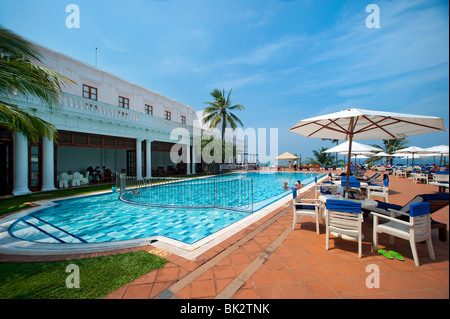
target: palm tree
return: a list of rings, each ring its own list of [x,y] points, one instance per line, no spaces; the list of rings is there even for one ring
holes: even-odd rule
[[[338,139],[334,139],[322,138],[322,141],[331,141],[332,143],[336,143],[336,146],[339,145],[339,141]],[[337,163],[338,161],[338,153],[335,153],[335,157],[336,165],[339,163]]]
[[[237,104],[231,106],[231,102],[230,97],[232,90],[231,88],[226,99],[225,96],[225,90],[214,89],[210,94],[214,98],[214,102],[204,102],[209,105],[204,109],[203,113],[204,117],[203,120],[203,124],[209,124],[211,128],[217,128],[220,123],[221,125],[221,129],[222,141],[224,141],[225,134],[225,130],[228,125],[234,130],[236,129],[238,125],[243,126],[243,124],[239,118],[229,111],[240,110],[244,110],[244,106]]]
[[[329,153],[323,153],[328,149],[325,147],[323,147],[318,150],[313,150],[313,154],[315,158],[307,158],[308,162],[314,165],[319,165],[324,166],[332,164],[335,160],[335,156],[333,154]]]
[[[41,56],[33,44],[11,31],[0,26],[0,125],[5,127],[10,130],[20,132],[27,137],[30,141],[35,142],[44,136],[54,140],[56,132],[56,128],[51,124],[21,109],[11,101],[8,97],[16,97],[20,99],[26,99],[31,97],[36,98],[43,104],[51,108],[55,105],[59,105],[59,96],[63,85],[75,82],[53,71],[39,65],[37,63],[41,62]]]
[[[398,139],[383,139],[383,145],[381,145],[371,144],[371,146],[380,148],[385,150],[387,154],[393,154],[397,151],[406,148],[406,147],[409,142],[410,141],[405,138],[402,138]],[[365,159],[365,163],[374,162],[382,159],[384,157],[377,156],[373,156],[366,160]],[[391,157],[389,158],[390,164],[392,164],[393,158]]]

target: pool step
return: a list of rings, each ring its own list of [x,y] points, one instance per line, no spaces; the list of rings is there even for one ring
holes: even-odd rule
[[[77,243],[87,243],[85,240],[58,227],[38,217],[31,214],[24,218],[18,221],[18,222],[15,226],[15,231],[10,235],[20,238],[26,238],[34,242],[47,243],[68,243],[72,244]]]

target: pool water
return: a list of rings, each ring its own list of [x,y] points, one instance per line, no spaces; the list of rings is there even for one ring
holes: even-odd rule
[[[9,232],[13,237],[33,242],[69,244],[78,243],[96,243],[138,239],[156,236],[164,236],[188,244],[192,244],[250,215],[251,213],[233,210],[214,208],[207,208],[151,207],[132,204],[120,201],[117,193],[104,194],[57,201],[57,205],[37,211],[19,219],[10,227]],[[261,173],[229,174],[215,178],[231,179],[241,176],[253,179],[253,192],[254,212],[291,193],[283,188],[283,184],[286,180],[291,188],[296,181],[301,180],[303,185],[313,182],[316,174],[294,173],[278,173]]]

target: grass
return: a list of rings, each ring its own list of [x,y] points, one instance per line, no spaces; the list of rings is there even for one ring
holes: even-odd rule
[[[30,263],[0,263],[0,299],[94,299],[103,298],[112,292],[128,283],[153,270],[164,267],[167,260],[151,254],[145,251],[139,251],[122,254],[65,261]],[[72,282],[73,271],[66,272],[66,267],[72,264],[77,265],[79,269],[79,278],[80,288],[67,288],[66,281]]]
[[[78,188],[63,189],[54,191],[42,192],[35,193],[27,195],[13,197],[2,199],[0,199],[0,216],[14,212],[31,206],[27,203],[43,200],[48,200],[66,197],[86,194],[103,191],[111,190],[112,184],[102,184],[100,185],[86,186]]]

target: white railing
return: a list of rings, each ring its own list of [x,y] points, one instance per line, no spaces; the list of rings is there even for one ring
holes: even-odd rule
[[[135,122],[139,122],[141,113],[127,109],[122,108],[108,104],[92,100],[78,96],[66,93],[61,95],[61,104],[62,108],[75,111],[103,117],[108,117],[117,119],[122,120],[126,120]]]
[[[60,94],[60,107],[64,110],[80,113],[83,113],[85,117],[96,116],[139,124],[165,130],[170,130],[181,127],[192,131],[192,126],[173,121],[168,120],[132,110],[121,108],[117,106],[89,99],[79,96],[67,93]],[[13,95],[9,95],[8,98],[12,103],[22,102],[23,106],[41,108],[46,107],[39,99],[31,97],[27,98]],[[58,106],[53,109],[58,111]]]
[[[236,178],[222,178],[218,177],[202,178],[170,178],[164,177],[140,178],[124,176],[123,175],[118,177],[115,187],[120,189],[120,194],[119,199],[128,203],[157,207],[192,208],[219,208],[253,213],[253,179],[240,177]]]

